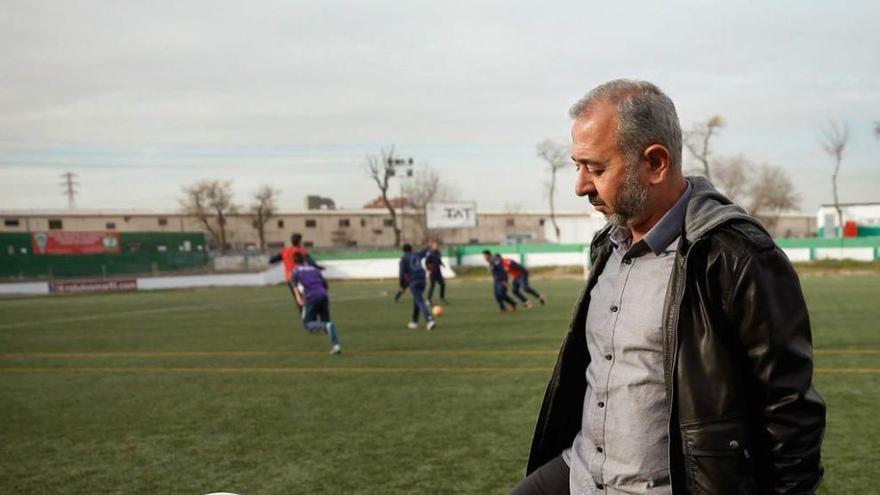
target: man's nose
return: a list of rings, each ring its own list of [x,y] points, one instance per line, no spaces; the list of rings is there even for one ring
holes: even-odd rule
[[[594,194],[596,191],[595,186],[590,175],[584,172],[580,172],[577,176],[575,187],[575,192],[577,196],[586,196],[590,194]]]

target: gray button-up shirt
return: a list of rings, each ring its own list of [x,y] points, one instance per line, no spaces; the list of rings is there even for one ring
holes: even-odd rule
[[[639,242],[632,244],[630,230],[616,226],[609,235],[614,248],[590,295],[591,299],[586,319],[586,339],[591,361],[586,371],[587,386],[581,428],[572,445],[563,455],[570,468],[570,490],[573,495],[596,494],[636,494],[667,495],[671,493],[668,468],[668,401],[664,384],[662,313],[691,188],[690,184],[677,202]]]

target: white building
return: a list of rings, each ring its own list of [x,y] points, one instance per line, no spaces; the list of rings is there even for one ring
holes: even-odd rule
[[[844,226],[849,222],[854,222],[858,230],[858,236],[880,236],[880,201],[871,203],[843,203],[839,205],[842,212]],[[833,205],[822,205],[817,212],[817,220],[818,236],[823,237],[837,237],[841,231],[837,221],[837,214]]]

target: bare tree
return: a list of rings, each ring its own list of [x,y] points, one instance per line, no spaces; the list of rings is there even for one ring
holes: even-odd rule
[[[249,211],[249,215],[258,234],[260,251],[264,251],[266,247],[265,236],[265,227],[268,222],[275,214],[277,210],[277,199],[280,192],[268,185],[263,185],[253,194],[253,202],[250,206]]]
[[[184,213],[195,217],[209,233],[214,241],[218,243],[221,251],[225,251],[228,246],[226,231],[227,216],[236,212],[238,207],[233,203],[232,183],[228,181],[202,180],[183,188],[184,197],[179,202]]]
[[[551,222],[554,229],[557,241],[560,239],[560,229],[557,222],[555,214],[555,194],[557,178],[557,173],[563,168],[571,165],[571,159],[567,145],[547,139],[541,142],[536,145],[537,155],[547,163],[550,174],[550,179],[544,185],[549,201]]]
[[[843,223],[842,210],[839,204],[838,188],[837,181],[844,152],[848,142],[849,137],[848,124],[845,122],[839,124],[833,121],[829,121],[828,125],[822,132],[822,139],[821,143],[824,150],[832,159],[833,164],[832,179],[833,204],[837,217],[837,224],[842,234]]]
[[[713,115],[704,122],[695,124],[691,131],[685,133],[683,142],[685,146],[691,154],[702,166],[701,172],[706,178],[711,180],[710,166],[711,162],[710,158],[711,154],[710,144],[711,138],[719,132],[725,126],[725,122],[721,116],[717,115]]]
[[[748,192],[751,180],[750,175],[755,167],[744,155],[738,155],[737,156],[720,158],[716,159],[713,166],[715,171],[715,179],[714,183],[725,193],[730,200],[736,203],[740,202]]]
[[[749,213],[754,216],[761,215],[770,230],[774,229],[778,221],[779,214],[785,211],[796,209],[800,202],[800,196],[795,191],[786,171],[781,167],[773,165],[764,165],[758,168],[749,188],[750,203],[749,208]]]
[[[408,202],[415,208],[419,216],[420,222],[421,235],[423,242],[428,242],[432,236],[427,224],[427,205],[434,201],[442,201],[454,199],[457,193],[451,186],[443,183],[441,177],[432,169],[426,166],[418,171],[412,180],[404,186],[403,193]]]
[[[388,193],[391,178],[395,175],[394,160],[394,148],[393,146],[388,150],[382,149],[379,156],[371,155],[367,155],[364,167],[368,175],[376,184],[380,191],[383,203],[388,210],[391,216],[395,239],[395,247],[399,247],[401,242],[401,231],[397,219],[397,212],[389,200]]]

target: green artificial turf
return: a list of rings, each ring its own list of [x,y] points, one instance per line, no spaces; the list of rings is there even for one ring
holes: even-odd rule
[[[448,291],[450,305],[434,333],[406,329],[411,299],[392,303],[393,283],[339,282],[331,285],[331,311],[339,329],[343,356],[330,356],[326,336],[302,331],[286,287],[199,290],[11,299],[0,300],[0,493],[33,494],[202,494],[221,490],[242,494],[505,494],[522,475],[533,424],[580,281],[535,279],[532,284],[548,296],[548,306],[506,315],[496,313],[488,280],[450,281]],[[875,325],[880,317],[880,276],[831,277],[806,275],[802,280],[813,319],[818,386],[830,408],[823,456],[827,472],[822,493],[877,493],[880,428],[876,416],[880,402],[880,336]]]

